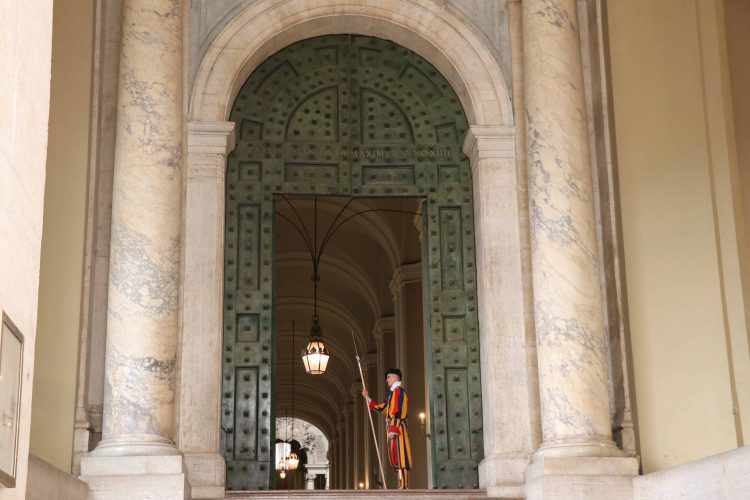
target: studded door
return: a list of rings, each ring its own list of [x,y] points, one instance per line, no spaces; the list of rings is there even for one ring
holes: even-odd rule
[[[231,491],[273,488],[273,370],[274,348],[273,299],[273,197],[275,193],[348,195],[355,197],[422,197],[424,210],[426,346],[430,351],[430,373],[433,482],[436,488],[478,488],[477,466],[483,455],[481,400],[471,171],[460,147],[468,126],[460,102],[446,80],[425,59],[391,42],[366,36],[330,35],[297,42],[272,56],[254,71],[237,96],[230,119],[238,125],[237,147],[229,159],[227,172],[223,406],[224,452],[227,463],[227,486]]]

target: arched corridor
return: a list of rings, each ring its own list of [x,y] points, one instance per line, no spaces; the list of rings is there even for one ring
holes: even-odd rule
[[[421,245],[420,241],[421,217],[416,214],[421,202],[415,199],[397,200],[362,200],[350,206],[352,210],[398,210],[405,213],[373,212],[359,217],[335,234],[324,253],[319,271],[318,308],[324,339],[332,353],[325,375],[306,374],[300,355],[308,340],[314,303],[311,260],[298,233],[285,221],[277,219],[276,258],[278,288],[276,292],[277,343],[276,368],[276,415],[284,415],[291,410],[291,369],[295,370],[295,415],[315,423],[332,438],[331,456],[332,472],[331,489],[377,488],[380,480],[370,424],[364,409],[359,371],[356,365],[352,334],[357,342],[367,383],[373,396],[381,400],[385,398],[384,372],[391,367],[402,366],[410,398],[411,439],[416,466],[413,481],[416,487],[426,488],[430,468],[427,452],[429,442],[419,427],[418,413],[429,411],[425,380],[425,360],[422,300]],[[296,209],[309,229],[313,227],[313,201],[311,197],[290,198],[294,208],[281,199],[276,202],[278,212],[293,217]],[[318,222],[322,234],[342,208],[347,198],[318,198]],[[384,423],[379,415],[373,414],[382,460],[386,461]],[[385,463],[388,481],[394,486],[394,476]],[[295,343],[292,347],[292,321],[296,322]],[[396,243],[391,254],[384,246],[389,241]],[[394,262],[407,262],[411,264],[393,266]],[[404,363],[397,362],[397,353],[403,357]]]
[[[228,489],[266,489],[266,426],[274,407],[289,409],[289,373],[299,372],[302,405],[344,417],[328,423],[329,432],[337,437],[339,456],[331,460],[346,467],[331,483],[340,488],[372,487],[378,483],[372,436],[368,436],[358,367],[354,368],[354,339],[358,344],[375,395],[382,390],[385,369],[402,366],[413,418],[423,412],[434,433],[434,447],[427,439],[428,430],[411,434],[415,465],[411,482],[415,488],[426,488],[433,483],[454,487],[478,488],[477,467],[482,458],[481,399],[471,171],[459,140],[468,128],[459,100],[448,84],[427,61],[393,42],[357,34],[312,38],[290,45],[261,64],[241,88],[230,118],[239,125],[237,148],[228,159],[226,193],[224,420]],[[325,375],[305,376],[300,360],[282,355],[302,348],[288,339],[292,322],[307,326],[318,315],[325,332],[324,338],[335,354]],[[274,342],[277,354],[275,367],[265,353]]]

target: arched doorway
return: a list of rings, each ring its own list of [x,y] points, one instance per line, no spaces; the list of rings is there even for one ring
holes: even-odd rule
[[[239,92],[230,119],[238,125],[237,148],[229,158],[226,183],[226,229],[224,279],[224,354],[222,404],[223,450],[227,465],[227,488],[244,490],[269,488],[273,481],[274,356],[275,342],[273,241],[275,194],[309,194],[363,198],[420,198],[423,216],[425,344],[429,356],[428,375],[433,484],[437,487],[478,488],[477,468],[483,456],[482,421],[472,183],[468,160],[460,149],[469,125],[457,96],[443,76],[422,57],[392,42],[367,36],[331,35],[296,42],[269,58],[252,73]]]
[[[313,424],[300,418],[284,417],[277,417],[275,421],[276,449],[276,458],[277,487],[281,489],[329,489],[329,462],[328,455],[330,448],[330,443],[323,431]],[[295,470],[286,470],[281,457],[286,451],[279,452],[280,448],[285,446],[299,454],[300,462]],[[280,477],[280,470],[284,470],[284,478]]]

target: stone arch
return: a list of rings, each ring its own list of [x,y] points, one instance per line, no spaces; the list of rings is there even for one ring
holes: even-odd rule
[[[237,490],[269,487],[264,472],[266,437],[255,438],[252,428],[268,429],[273,410],[274,389],[272,357],[279,339],[273,303],[280,304],[273,267],[274,214],[280,204],[273,201],[273,196],[317,195],[405,199],[420,198],[424,224],[423,303],[426,327],[419,347],[433,353],[423,373],[431,396],[422,404],[429,405],[433,432],[432,477],[440,487],[478,488],[477,466],[483,457],[481,398],[471,166],[460,150],[468,127],[465,112],[449,83],[427,60],[390,40],[360,35],[325,35],[295,42],[269,57],[246,80],[232,107],[230,119],[238,125],[237,148],[229,159],[226,178],[225,345],[223,427],[238,429],[226,443],[228,488]],[[389,266],[379,250],[361,262]],[[339,330],[340,340],[348,342],[348,332]],[[378,239],[375,226],[365,236]],[[264,409],[254,419],[255,407]]]
[[[336,426],[340,418],[340,414],[330,415],[322,413],[318,405],[312,405],[305,401],[295,402],[295,416],[307,421],[319,428],[329,441],[336,435]]]
[[[451,83],[466,113],[470,128],[462,146],[469,157],[475,190],[477,268],[502,269],[504,274],[492,273],[477,279],[477,292],[482,352],[482,379],[489,382],[482,387],[485,459],[479,466],[479,486],[489,487],[502,481],[494,469],[511,467],[514,475],[522,474],[527,459],[523,453],[510,460],[505,455],[533,448],[538,401],[533,397],[536,369],[528,360],[528,348],[525,339],[531,331],[525,321],[524,288],[528,279],[520,263],[527,249],[519,237],[519,226],[527,224],[520,216],[521,197],[516,169],[514,127],[508,87],[490,49],[469,25],[434,0],[416,1],[385,0],[375,5],[352,5],[343,0],[259,0],[243,11],[216,36],[200,64],[190,99],[187,130],[187,184],[185,204],[185,269],[204,268],[205,272],[183,275],[182,326],[183,345],[211,345],[211,363],[205,364],[205,350],[183,349],[180,360],[184,366],[203,364],[204,370],[182,374],[180,383],[186,394],[194,390],[209,395],[200,408],[187,397],[180,401],[180,418],[191,422],[191,426],[180,426],[178,441],[186,455],[190,478],[198,476],[208,455],[217,471],[225,466],[220,450],[218,412],[204,411],[205,406],[220,408],[221,399],[215,378],[202,375],[221,372],[222,353],[215,333],[222,331],[222,291],[224,175],[227,155],[234,147],[234,124],[227,121],[234,98],[250,73],[271,54],[298,40],[322,34],[359,33],[390,39],[427,59]],[[501,425],[517,421],[533,422],[512,435],[502,432]],[[489,368],[500,360],[509,368],[501,373]],[[202,311],[187,306],[199,303],[205,305]],[[503,391],[511,383],[518,391]],[[190,457],[194,454],[201,457],[194,463]],[[223,479],[215,484],[224,487]]]
[[[213,40],[200,64],[193,87],[189,115],[191,121],[227,121],[235,98],[244,82],[257,66],[280,49],[297,41],[324,34],[358,33],[391,40],[413,51],[433,64],[449,82],[458,95],[471,126],[513,125],[512,109],[507,85],[497,60],[473,27],[434,0],[409,1],[387,0],[362,5],[343,0],[258,0],[236,15]]]

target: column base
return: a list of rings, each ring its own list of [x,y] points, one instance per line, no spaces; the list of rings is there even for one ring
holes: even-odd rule
[[[556,457],[537,454],[526,471],[525,500],[579,500],[583,498],[615,500],[633,500],[633,477],[638,474],[638,459],[631,457]]]
[[[567,437],[548,440],[544,441],[535,455],[551,457],[619,457],[623,456],[623,452],[616,445],[613,440],[605,436],[586,436],[582,437]]]
[[[224,457],[216,453],[195,453],[185,452],[184,457],[189,481],[191,488],[192,498],[196,499],[201,498],[223,498],[225,494],[225,462]]]
[[[181,451],[175,446],[174,442],[161,436],[149,434],[131,434],[123,436],[119,436],[103,439],[98,443],[96,448],[88,456],[106,457],[125,456],[129,457],[136,456],[168,456],[173,455],[178,456],[182,455]]]
[[[478,470],[479,476],[479,487],[487,490],[487,496],[493,498],[518,498],[523,496],[524,474],[529,464],[530,457],[526,454],[499,454],[486,457],[480,462]]]
[[[161,500],[188,500],[190,496],[190,488],[187,478],[186,468],[181,455],[105,456],[92,454],[83,458],[81,464],[81,479],[87,483],[89,490],[88,500],[151,500],[157,498]]]

